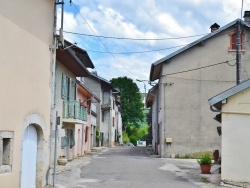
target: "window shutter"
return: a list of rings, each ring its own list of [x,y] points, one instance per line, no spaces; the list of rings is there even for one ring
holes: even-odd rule
[[[68,100],[71,100],[72,98],[72,93],[71,95],[72,89],[72,80],[70,77],[68,80]]]
[[[65,74],[63,72],[62,74],[62,84],[61,93],[61,97],[62,99],[66,99],[67,95],[67,78]]]
[[[75,82],[74,86],[75,84],[74,93],[74,100],[78,99],[77,98],[77,88],[78,86]]]

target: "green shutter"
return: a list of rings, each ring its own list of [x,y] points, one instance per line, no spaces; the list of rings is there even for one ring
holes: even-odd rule
[[[74,100],[77,100],[77,88],[78,86],[75,82],[74,86],[75,84],[74,96]]]
[[[62,99],[66,99],[67,97],[67,78],[65,74],[63,72],[62,74],[62,84],[61,93],[61,97]]]
[[[72,79],[70,78],[68,78],[68,100],[72,100],[72,92],[71,94],[72,90]]]

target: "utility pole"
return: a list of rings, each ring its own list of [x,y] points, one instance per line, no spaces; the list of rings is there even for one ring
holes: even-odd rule
[[[239,21],[237,22],[236,35],[236,70],[237,68],[236,73],[236,80],[237,85],[241,83],[242,81],[242,77],[241,72],[242,74],[242,69],[241,54],[242,46],[241,35],[242,37],[241,28],[241,21]]]

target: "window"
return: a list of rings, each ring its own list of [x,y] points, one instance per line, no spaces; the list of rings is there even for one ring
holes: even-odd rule
[[[104,122],[104,111],[102,109],[102,116],[101,119],[102,117],[102,122]]]
[[[230,33],[229,35],[230,39],[230,43],[229,50],[234,51],[237,49],[236,46],[236,33]],[[245,39],[245,35],[246,34],[242,33],[241,38],[241,42],[242,46],[241,44],[241,50],[245,50],[244,39]]]
[[[12,171],[13,149],[13,144],[14,132],[12,131],[0,131],[0,173],[8,173]]]
[[[113,128],[115,124],[115,118],[113,116]]]
[[[76,83],[72,81],[72,79],[68,77],[63,73],[62,74],[62,82],[61,95],[62,99],[67,100],[76,100],[77,89],[77,85]]]

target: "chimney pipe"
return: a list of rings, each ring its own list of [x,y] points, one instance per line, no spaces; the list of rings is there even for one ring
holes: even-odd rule
[[[244,21],[248,23],[249,25],[250,21],[250,11],[245,11],[244,14]]]
[[[220,27],[221,26],[216,23],[214,23],[214,24],[210,26],[211,30],[211,33],[215,31],[220,28]]]

